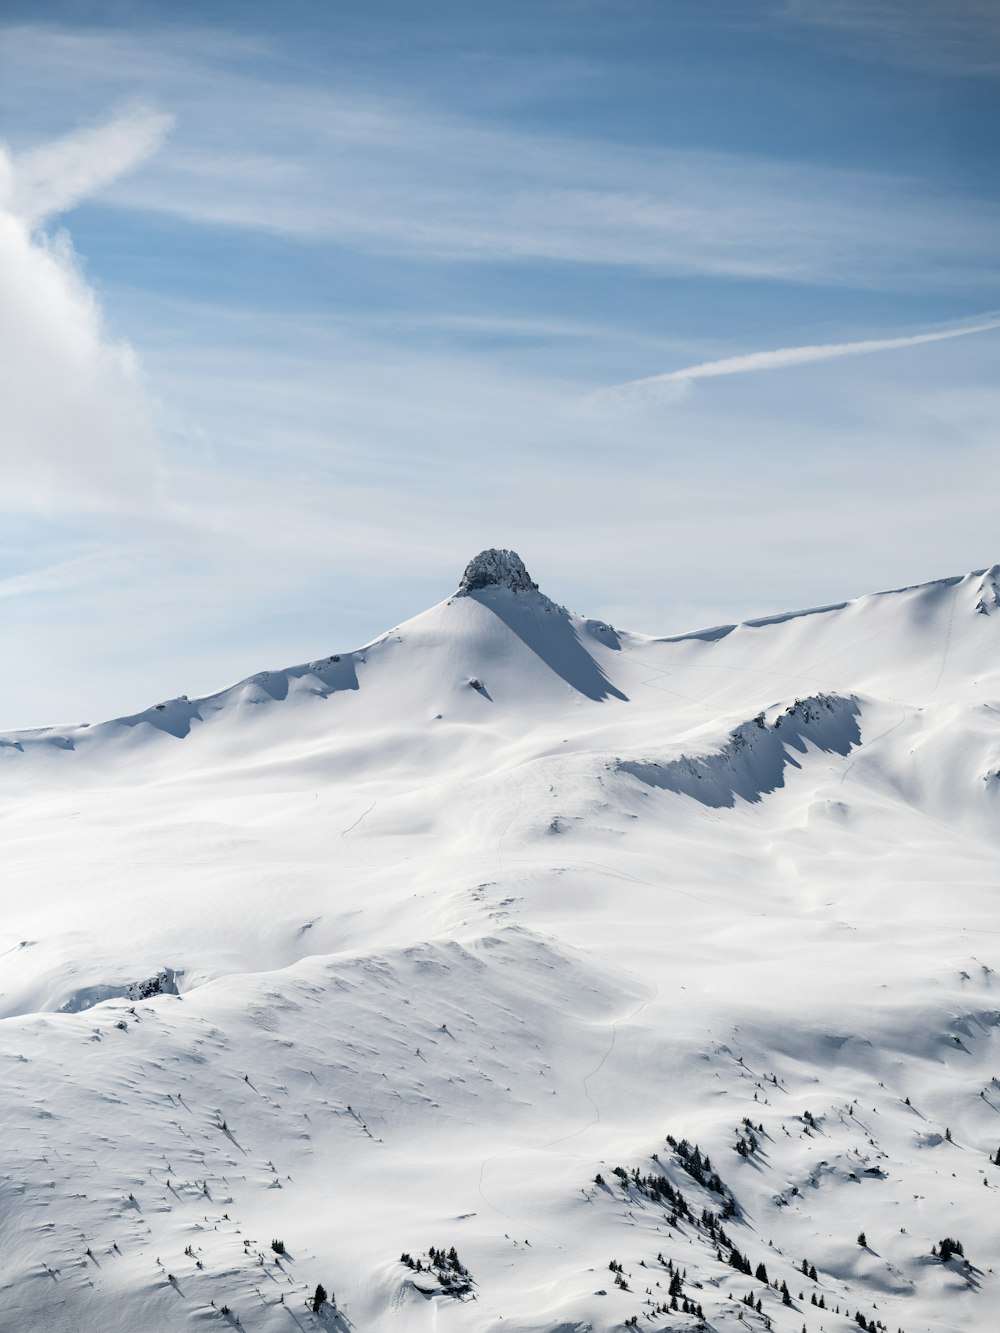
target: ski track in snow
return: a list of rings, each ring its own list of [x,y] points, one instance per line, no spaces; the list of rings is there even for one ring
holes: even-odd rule
[[[658,998],[658,989],[654,987],[651,995],[640,1003],[623,1018],[611,1022],[609,1044],[595,1067],[583,1078],[581,1086],[584,1096],[594,1109],[594,1117],[565,1135],[535,1143],[513,1147],[485,1158],[481,1164],[477,1189],[483,1202],[508,1221],[547,1237],[556,1248],[581,1253],[533,1223],[529,1224],[523,1218],[511,1214],[502,1209],[485,1193],[484,1184],[487,1169],[494,1164],[514,1156],[543,1151],[560,1146],[578,1137],[601,1121],[601,1111],[599,1105],[590,1092],[590,1083],[604,1068],[613,1055],[619,1028],[634,1021],[640,1013]]]
[[[907,713],[905,708],[900,707],[900,717],[893,725],[864,742],[859,755],[867,758],[875,745],[898,729],[906,721]],[[844,784],[858,762],[858,758],[854,758],[846,765],[840,779],[840,784]]]
[[[956,607],[960,596],[960,588],[956,587],[950,602],[948,617],[948,622],[945,634],[940,667],[936,680],[930,693],[936,693],[944,677],[950,649]]]

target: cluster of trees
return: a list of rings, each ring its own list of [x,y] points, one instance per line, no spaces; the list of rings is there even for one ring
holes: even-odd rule
[[[653,1307],[651,1314],[683,1313],[694,1316],[704,1321],[704,1312],[701,1304],[690,1300],[685,1296],[673,1295],[670,1300],[669,1305],[665,1302]]]
[[[708,1156],[702,1156],[696,1144],[692,1147],[684,1141],[680,1144],[668,1139],[677,1152],[686,1171],[705,1188],[721,1196],[724,1200],[721,1216],[704,1207],[697,1217],[682,1191],[674,1187],[664,1175],[651,1173],[644,1175],[635,1167],[631,1173],[621,1166],[614,1167],[612,1172],[620,1181],[624,1190],[633,1189],[653,1202],[669,1210],[668,1220],[673,1227],[684,1220],[704,1231],[716,1245],[729,1249],[733,1246],[722,1226],[722,1219],[735,1216],[737,1209],[735,1198],[713,1170]],[[596,1185],[605,1186],[604,1178],[598,1173],[593,1180]]]
[[[741,1157],[748,1158],[752,1156],[758,1151],[759,1143],[756,1137],[753,1124],[748,1118],[744,1116],[743,1123],[746,1134],[741,1133],[740,1128],[736,1130],[737,1140],[734,1146],[735,1150]],[[762,1132],[764,1126],[760,1125],[758,1129]]]
[[[885,1326],[878,1322],[873,1318],[867,1321],[864,1315],[860,1310],[856,1312],[855,1321],[861,1329],[866,1330],[866,1333],[880,1333],[880,1330],[884,1330]]]
[[[682,1218],[715,1242],[717,1260],[762,1283],[780,1295],[783,1307],[793,1307],[792,1294],[786,1281],[770,1280],[765,1264],[761,1261],[755,1268],[725,1232],[719,1215],[704,1207],[697,1218],[685,1196],[661,1174],[642,1174],[637,1167],[629,1170],[617,1165],[612,1170],[626,1192],[634,1191],[672,1210],[668,1220],[675,1226]],[[723,1216],[732,1217],[737,1210],[735,1198],[697,1145],[668,1136],[667,1141],[686,1173],[701,1186],[725,1200]],[[682,1273],[661,1253],[656,1256],[671,1274],[667,1300],[655,1305],[648,1301],[647,1317],[652,1318],[662,1314],[681,1313],[704,1319],[702,1307],[685,1294]],[[745,1156],[758,1151],[759,1145],[752,1122],[744,1117],[742,1131],[737,1128],[738,1152],[742,1143]],[[956,1255],[964,1257],[962,1242],[947,1236],[931,1251],[945,1263]],[[770,1317],[765,1313],[760,1296],[749,1290],[741,1299],[743,1304],[760,1316],[767,1327],[771,1327]],[[869,1319],[859,1310],[854,1317],[858,1325],[868,1333],[886,1333],[885,1326],[873,1318]],[[630,1290],[622,1265],[614,1258],[609,1264],[617,1286],[626,1291]],[[803,1257],[800,1266],[802,1276],[813,1282],[819,1281],[816,1266]],[[810,1303],[817,1309],[828,1310],[824,1294],[813,1291]],[[820,1128],[812,1114],[806,1114],[803,1119],[812,1130]],[[859,1246],[867,1247],[867,1236],[862,1231],[857,1238]],[[633,1316],[625,1326],[638,1327],[638,1316]],[[594,1183],[605,1186],[603,1178],[598,1173]]]
[[[685,1139],[678,1141],[668,1134],[666,1140],[677,1156],[684,1171],[706,1189],[722,1197],[731,1208],[724,1216],[732,1216],[735,1209],[735,1201],[719,1175],[713,1168],[708,1155],[703,1155],[697,1143],[692,1145]]]
[[[624,1189],[633,1188],[656,1204],[669,1208],[671,1225],[676,1225],[679,1218],[684,1218],[693,1224],[695,1219],[689,1204],[681,1191],[674,1188],[665,1176],[651,1173],[644,1176],[635,1167],[630,1175],[625,1168],[616,1165],[612,1172],[621,1181]]]
[[[609,1270],[614,1273],[614,1277],[615,1285],[624,1291],[630,1290],[624,1272],[622,1265],[617,1261],[613,1259],[609,1262]]]
[[[415,1259],[407,1252],[403,1252],[399,1261],[415,1272],[425,1272],[436,1278],[444,1293],[456,1297],[464,1296],[472,1290],[473,1280],[470,1272],[461,1261],[454,1246],[447,1251],[432,1246],[428,1249],[426,1262],[419,1257]]]
[[[792,1306],[792,1301],[791,1293],[785,1281],[778,1283],[777,1279],[770,1283],[764,1263],[759,1263],[753,1273],[756,1280],[773,1287],[773,1289],[780,1292],[783,1306]],[[751,1275],[751,1267],[747,1259],[738,1250],[734,1250],[735,1259],[731,1256],[729,1262],[733,1267],[747,1275]],[[761,1303],[759,1298],[754,1302],[753,1293],[749,1292],[743,1299],[743,1303],[761,1312]]]
[[[739,1251],[734,1245],[730,1253],[728,1261],[731,1267],[747,1275],[751,1275],[753,1271],[751,1264],[748,1258]]]

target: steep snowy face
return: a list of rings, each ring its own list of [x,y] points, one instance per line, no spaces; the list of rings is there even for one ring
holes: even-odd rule
[[[522,592],[538,591],[538,585],[532,581],[524,564],[519,555],[512,550],[491,548],[481,552],[470,561],[465,570],[456,596],[463,596],[490,587],[503,587],[517,593]]]
[[[994,614],[1000,607],[1000,565],[993,565],[985,573],[977,591],[978,595],[976,610],[982,614]]]

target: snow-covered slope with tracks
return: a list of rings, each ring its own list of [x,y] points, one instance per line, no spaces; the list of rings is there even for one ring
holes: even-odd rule
[[[636,1316],[641,1327],[837,1331],[872,1322],[911,1333],[996,1326],[1000,1121],[1000,923],[1000,567],[833,606],[667,638],[640,636],[568,612],[541,593],[513,552],[487,551],[472,561],[456,594],[361,649],[259,674],[205,699],[176,698],[124,719],[0,736],[3,914],[0,920],[0,1235],[0,1327],[16,1329],[300,1329],[611,1330]],[[962,1241],[966,1260],[931,1253],[945,1236]],[[315,1313],[305,1305],[318,1282],[336,1297]],[[462,1269],[435,1258],[455,1247]]]

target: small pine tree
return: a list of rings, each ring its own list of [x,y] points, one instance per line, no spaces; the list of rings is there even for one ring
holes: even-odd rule
[[[861,1231],[858,1235],[857,1240],[858,1245],[863,1248],[867,1248],[867,1241],[865,1232]]]
[[[321,1283],[318,1283],[311,1302],[311,1308],[314,1313],[318,1313],[327,1299],[327,1292]]]

